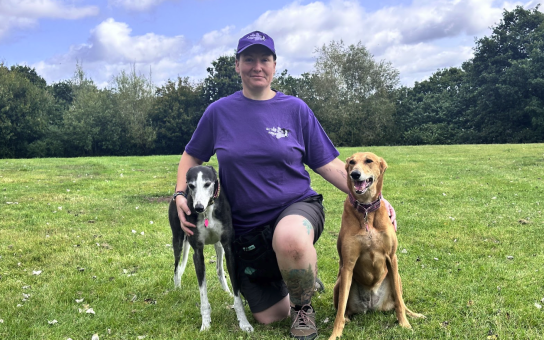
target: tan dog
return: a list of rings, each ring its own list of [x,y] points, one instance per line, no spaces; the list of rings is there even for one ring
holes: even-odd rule
[[[337,313],[332,334],[329,340],[334,339],[341,336],[346,320],[350,315],[374,310],[385,311],[395,309],[399,325],[406,328],[412,328],[406,317],[406,313],[413,317],[424,317],[423,315],[412,312],[405,306],[402,296],[402,286],[399,274],[396,252],[397,246],[396,232],[384,205],[380,204],[384,173],[387,167],[385,160],[372,153],[356,153],[346,160],[346,169],[348,176],[348,187],[350,192],[345,201],[341,227],[337,242],[337,249],[340,257],[338,278],[334,290],[334,303]]]

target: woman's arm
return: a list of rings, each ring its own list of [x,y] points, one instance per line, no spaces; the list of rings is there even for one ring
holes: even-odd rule
[[[345,193],[348,194],[347,179],[347,174],[345,168],[345,164],[339,158],[335,158],[335,159],[323,166],[316,169],[316,172],[320,175],[326,180]]]

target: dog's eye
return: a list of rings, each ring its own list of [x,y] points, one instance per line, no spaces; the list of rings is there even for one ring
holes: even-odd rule
[[[195,186],[192,184],[188,184],[188,188],[191,190],[194,190]]]
[[[206,182],[204,185],[205,188],[208,188],[211,184],[211,182]]]
[[[366,158],[365,163],[370,164],[368,163],[373,163],[373,160],[371,159],[367,159]]]
[[[354,161],[353,159],[349,161],[350,166],[351,165],[355,165],[356,164],[355,159]]]

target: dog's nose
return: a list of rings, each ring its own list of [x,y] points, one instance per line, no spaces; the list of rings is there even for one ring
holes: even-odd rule
[[[352,171],[350,175],[354,180],[358,180],[361,176],[361,173],[357,170],[353,170],[355,171]]]
[[[201,203],[197,203],[195,206],[195,209],[197,213],[202,213],[204,211],[204,207]]]

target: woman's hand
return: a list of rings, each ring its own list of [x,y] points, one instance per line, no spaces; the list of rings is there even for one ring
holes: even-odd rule
[[[387,210],[392,223],[395,229],[395,231],[397,231],[397,227],[396,214],[394,209],[390,203],[382,196],[382,199]]]
[[[196,226],[186,220],[185,215],[189,215],[192,213],[191,212],[187,204],[187,199],[182,195],[178,195],[175,199],[176,206],[179,218],[181,223],[180,224],[181,228],[184,232],[186,234],[190,236],[191,236],[195,233],[189,228],[195,228]]]

